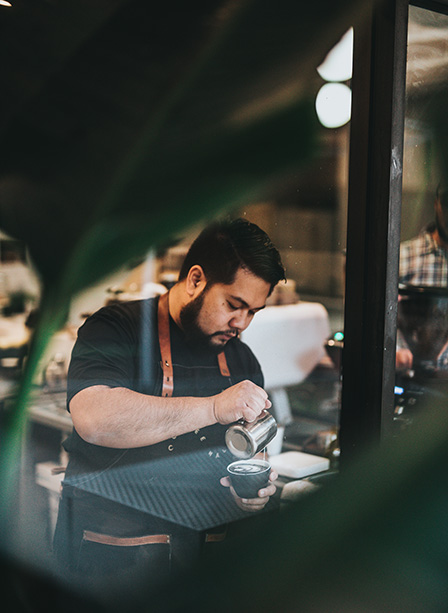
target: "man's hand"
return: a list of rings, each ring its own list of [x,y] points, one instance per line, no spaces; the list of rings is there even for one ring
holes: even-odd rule
[[[398,348],[396,351],[396,370],[404,370],[412,368],[413,360],[413,355],[409,349],[405,348]]]
[[[268,502],[270,497],[274,495],[276,491],[276,486],[272,483],[278,478],[278,474],[272,469],[269,479],[271,483],[266,487],[259,490],[257,498],[245,499],[247,498],[240,498],[236,493],[234,489],[230,484],[230,479],[226,477],[221,478],[220,483],[225,487],[229,487],[232,495],[238,507],[245,511],[252,512],[256,512],[262,510]]]
[[[243,419],[248,422],[254,422],[263,410],[271,408],[271,403],[265,390],[250,381],[245,380],[225,390],[219,394],[213,396],[214,403],[213,408],[216,421],[221,424],[228,424]]]

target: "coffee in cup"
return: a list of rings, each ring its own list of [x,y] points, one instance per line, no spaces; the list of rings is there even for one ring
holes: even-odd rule
[[[257,459],[251,459],[247,460],[239,460],[230,464],[227,468],[230,478],[231,484],[239,497],[244,498],[257,498],[259,490],[265,487],[269,484],[269,477],[271,469],[269,462]]]

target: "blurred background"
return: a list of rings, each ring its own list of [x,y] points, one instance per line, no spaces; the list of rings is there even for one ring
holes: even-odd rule
[[[113,301],[141,299],[163,294],[176,282],[180,264],[194,237],[211,218],[225,215],[247,218],[265,230],[279,249],[287,272],[287,283],[279,286],[243,337],[259,358],[280,430],[272,456],[294,450],[327,459],[318,476],[338,474],[340,454],[339,435],[342,393],[348,210],[351,173],[357,173],[357,162],[351,158],[353,63],[353,46],[363,33],[371,3],[345,2],[336,17],[330,10],[319,26],[315,13],[305,11],[300,33],[314,26],[320,42],[313,46],[306,37],[297,44],[292,25],[279,17],[281,9],[268,2],[260,12],[249,3],[248,15],[260,18],[248,31],[244,13],[232,23],[233,3],[214,3],[189,14],[186,8],[173,5],[174,15],[146,13],[138,2],[97,3],[87,14],[56,0],[33,2],[0,2],[0,30],[8,60],[4,75],[3,166],[0,178],[0,382],[2,432],[7,430],[36,330],[54,289],[65,297],[56,303],[61,313],[31,374],[20,466],[20,489],[26,503],[18,510],[20,528],[12,550],[27,562],[51,568],[51,542],[66,457],[60,444],[72,427],[65,405],[66,374],[77,329],[90,314]],[[434,219],[434,200],[447,163],[437,143],[440,133],[434,123],[433,103],[445,91],[448,71],[448,6],[442,1],[406,5],[407,46],[403,108],[403,152],[399,174],[401,185],[400,243],[415,236]],[[209,183],[219,198],[207,201],[208,193],[182,186],[185,175],[173,173],[172,187],[163,172],[171,161],[174,169],[191,144],[203,116],[209,131],[195,135],[203,151],[223,139],[226,125],[235,126],[237,145],[240,127],[293,106],[304,101],[300,123],[287,127],[278,151],[287,150],[275,173],[267,173],[257,156],[270,148],[269,131],[257,130],[261,137],[236,162],[232,172],[216,172],[228,185]],[[244,84],[244,69],[232,83],[225,50],[215,58],[212,53],[216,32],[243,50],[245,42],[257,41],[260,58],[248,54],[247,73],[259,77]],[[394,421],[400,431],[413,421],[409,413],[425,396],[426,383],[406,387],[409,378],[394,385]],[[196,70],[207,75],[181,94],[172,85],[182,81],[182,45]],[[131,237],[140,218],[148,224],[147,241],[139,234],[134,253],[126,236],[120,253],[120,231]],[[138,36],[120,65],[120,58],[136,16],[145,17],[139,24]],[[145,152],[152,138],[162,140],[160,169]],[[118,94],[110,84],[122,77],[130,57],[135,70]],[[163,104],[151,98],[150,79],[170,92]],[[87,83],[102,82],[101,94],[92,95],[83,79],[85,66],[91,67]],[[196,171],[198,185],[209,170],[198,153]],[[287,470],[279,479],[280,492],[294,480]],[[97,133],[93,127],[96,116],[108,119]],[[135,187],[127,189],[126,177],[136,175]],[[145,26],[157,41],[146,45]],[[152,184],[143,170],[156,167]],[[90,217],[91,202],[99,202],[98,211]],[[115,132],[106,140],[104,134],[112,124]],[[281,35],[295,43],[279,45]],[[77,162],[86,152],[86,168]],[[170,209],[170,201],[180,202],[178,209]],[[210,129],[215,119],[222,132]],[[226,18],[236,32],[225,30]],[[156,20],[167,29],[157,33]],[[112,225],[102,225],[102,212]],[[128,7],[133,18],[122,19]],[[88,275],[89,262],[98,268]],[[196,53],[202,43],[208,53]],[[88,173],[88,160],[97,165]],[[141,115],[126,122],[133,112]],[[267,34],[271,24],[276,36]]]

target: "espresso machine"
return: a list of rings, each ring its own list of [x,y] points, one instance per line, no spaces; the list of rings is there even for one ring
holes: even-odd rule
[[[395,419],[399,425],[407,425],[412,422],[419,409],[429,405],[432,400],[448,396],[448,363],[445,368],[440,362],[440,357],[448,346],[448,288],[404,285],[399,284],[399,294],[397,327],[399,332],[413,355],[413,363],[411,368],[403,372],[397,372],[395,390]]]

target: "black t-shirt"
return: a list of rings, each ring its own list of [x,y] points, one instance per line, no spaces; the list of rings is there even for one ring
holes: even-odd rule
[[[68,373],[67,406],[74,395],[83,389],[95,385],[106,385],[110,387],[124,387],[144,394],[160,395],[162,387],[162,369],[157,327],[157,298],[142,301],[124,302],[105,307],[89,318],[79,330]],[[238,339],[232,339],[226,344],[225,352],[231,376],[230,380],[221,375],[216,353],[208,349],[195,347],[187,343],[182,332],[170,317],[170,330],[174,385],[173,396],[185,396],[202,397],[214,395],[246,378],[263,387],[263,378],[259,364],[251,350]],[[225,448],[224,434],[228,426],[216,424],[149,446],[125,450],[108,448],[87,443],[74,431],[64,445],[71,455],[66,476],[105,470],[134,462],[140,462],[196,450]]]

